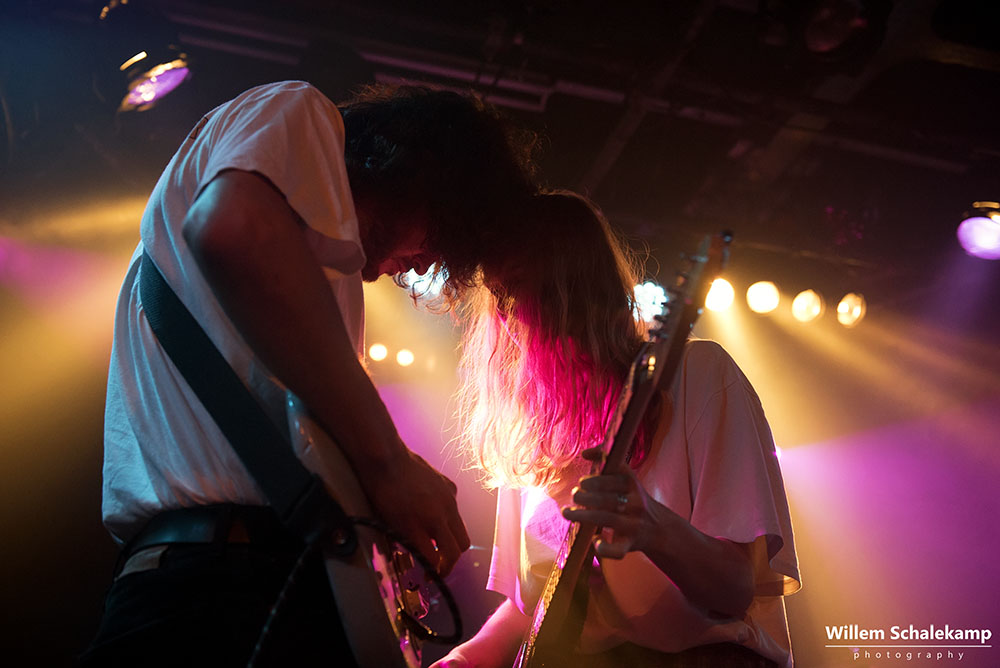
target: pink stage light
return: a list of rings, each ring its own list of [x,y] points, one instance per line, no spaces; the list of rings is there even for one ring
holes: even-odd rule
[[[988,216],[972,216],[964,220],[959,226],[957,232],[957,237],[965,252],[972,256],[988,260],[995,260],[1000,259],[1000,213],[994,213]]]
[[[131,110],[142,111],[150,108],[157,102],[175,89],[189,77],[190,71],[184,59],[179,58],[171,62],[158,65],[132,81],[129,85],[129,91],[121,103],[120,111],[126,111]]]

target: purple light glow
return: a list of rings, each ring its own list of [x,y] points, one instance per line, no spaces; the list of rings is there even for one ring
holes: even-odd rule
[[[968,218],[959,225],[957,232],[958,240],[965,251],[970,255],[984,259],[991,260],[1000,259],[1000,221],[987,217],[977,216]]]
[[[796,447],[785,451],[781,466],[792,511],[805,588],[788,600],[793,639],[799,634],[797,665],[821,665],[829,654],[816,639],[815,627],[839,618],[876,628],[897,623],[969,625],[997,623],[994,589],[982,583],[996,582],[1000,539],[990,523],[1000,510],[995,483],[1000,467],[995,447],[1000,405],[1000,394],[981,401],[911,422],[890,425],[824,443]]]
[[[141,77],[130,84],[130,89],[121,105],[121,110],[133,110],[142,111],[149,108],[180,85],[191,74],[189,69],[182,61],[178,60],[154,68]]]
[[[33,305],[40,307],[73,298],[77,293],[72,287],[96,280],[101,261],[97,256],[81,250],[33,245],[0,236],[0,288],[10,288]]]

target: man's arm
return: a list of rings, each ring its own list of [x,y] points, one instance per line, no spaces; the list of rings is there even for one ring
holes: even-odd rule
[[[455,648],[439,661],[430,668],[505,668],[512,665],[523,637],[528,629],[531,619],[520,612],[510,599],[506,599],[484,624],[474,637]]]
[[[440,550],[440,571],[447,573],[470,542],[457,510],[455,485],[410,451],[402,442],[381,399],[361,365],[348,336],[336,300],[323,273],[307,243],[304,224],[277,189],[262,175],[231,169],[221,173],[200,192],[184,221],[183,233],[204,276],[230,319],[261,361],[307,405],[319,423],[337,440],[382,519],[405,536],[433,563],[439,562],[434,545]]]

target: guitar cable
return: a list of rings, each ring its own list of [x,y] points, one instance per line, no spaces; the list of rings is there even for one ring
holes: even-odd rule
[[[463,633],[461,617],[454,596],[442,577],[426,558],[401,536],[379,521],[369,518],[348,516],[352,524],[367,527],[381,534],[389,541],[402,547],[416,559],[426,575],[444,598],[453,622],[453,632],[446,635],[441,634],[428,627],[403,610],[402,618],[408,629],[416,635],[420,640],[444,644],[455,644],[461,640]],[[247,663],[247,668],[256,668],[264,643],[270,635],[272,627],[311,554],[320,545],[320,537],[308,541],[297,559],[275,601],[262,628],[252,653]]]
[[[306,545],[299,555],[277,597],[270,610],[256,642],[252,653],[247,663],[247,668],[255,668],[265,642],[270,635],[274,621],[276,620],[292,589],[303,569],[307,559],[318,546],[320,541],[317,537],[307,541]]]
[[[371,518],[351,517],[352,523],[370,528],[382,534],[390,541],[402,547],[416,559],[426,575],[442,595],[452,617],[453,627],[452,633],[446,635],[438,633],[417,620],[407,613],[403,615],[404,622],[421,640],[443,644],[454,644],[459,642],[463,635],[462,623],[457,603],[450,589],[442,577],[426,558],[405,539],[382,523]]]

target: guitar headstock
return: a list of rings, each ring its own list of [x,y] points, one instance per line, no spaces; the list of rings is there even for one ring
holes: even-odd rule
[[[666,289],[667,298],[664,304],[664,313],[654,317],[654,326],[649,330],[650,340],[650,350],[648,356],[646,375],[651,379],[656,373],[658,348],[682,345],[698,317],[703,312],[706,299],[713,281],[722,271],[728,259],[730,244],[734,235],[729,230],[705,238],[694,255],[682,255],[686,266],[677,271],[674,284]],[[662,357],[666,350],[659,353]]]
[[[706,237],[696,253],[684,256],[687,266],[677,273],[675,284],[668,289],[664,315],[654,316],[654,325],[649,331],[650,338],[642,346],[627,373],[615,417],[609,427],[602,450],[603,457],[593,463],[592,473],[619,466],[628,459],[639,423],[652,395],[656,392],[662,377],[672,378],[681,361],[683,350],[692,326],[704,308],[705,301],[712,282],[721,272],[728,256],[728,250],[733,234],[727,231],[717,235]]]

